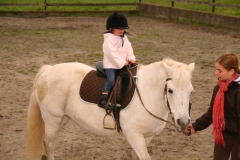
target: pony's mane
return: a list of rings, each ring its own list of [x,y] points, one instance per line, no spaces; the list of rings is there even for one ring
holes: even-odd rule
[[[173,83],[174,83],[179,86],[185,86],[191,83],[191,75],[188,69],[188,65],[180,62],[175,61],[169,58],[165,58],[164,60],[163,58],[163,62],[170,66],[174,71],[173,72],[172,76],[171,76]]]

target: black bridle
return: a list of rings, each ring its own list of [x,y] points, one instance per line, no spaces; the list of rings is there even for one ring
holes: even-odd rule
[[[142,100],[139,90],[132,74],[129,68],[130,67],[126,67],[127,71],[129,72],[130,76],[132,79],[133,83],[135,87],[140,100],[142,104],[145,109],[151,116],[155,117],[155,118],[170,124],[174,126],[176,128],[175,124],[166,120],[151,113],[145,106]],[[171,112],[170,106],[168,101],[167,99],[168,108],[170,109],[170,114]],[[167,85],[166,87],[167,83],[165,86],[166,89]]]
[[[126,67],[127,70],[130,75],[130,76],[132,79],[133,83],[135,87],[140,100],[142,104],[145,109],[151,116],[155,117],[155,118],[170,124],[176,128],[179,132],[181,132],[186,133],[183,131],[179,131],[175,125],[175,122],[173,117],[172,114],[171,108],[168,100],[167,91],[167,81],[172,80],[172,78],[168,78],[166,79],[166,83],[164,88],[164,92],[166,99],[167,106],[169,110],[172,117],[172,119],[174,123],[171,122],[166,120],[151,113],[145,106],[142,100],[139,90],[132,74],[129,67]],[[189,103],[189,115],[190,113],[191,103]]]
[[[164,92],[166,99],[166,103],[171,115],[172,115],[172,113],[170,105],[168,100],[167,91],[167,83],[166,83],[164,88]],[[190,117],[190,112],[192,103],[190,101],[189,106],[189,115]],[[167,77],[166,82],[170,80],[172,80],[172,78],[168,78]],[[173,115],[172,118],[173,122],[175,122],[174,119]]]
[[[168,99],[167,92],[167,81],[172,80],[172,78],[168,78],[167,77],[166,82],[164,89],[164,92],[166,99],[167,106],[169,110],[171,115],[172,115],[172,113]],[[172,116],[172,118],[174,122],[174,118]]]

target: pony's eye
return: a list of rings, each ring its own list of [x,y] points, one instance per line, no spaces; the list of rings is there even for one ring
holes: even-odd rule
[[[173,92],[173,90],[169,89],[168,90],[168,91],[171,95]]]

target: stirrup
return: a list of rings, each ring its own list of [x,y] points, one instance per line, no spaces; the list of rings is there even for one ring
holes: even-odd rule
[[[116,122],[114,118],[110,112],[106,113],[106,115],[104,116],[103,123],[103,128],[106,129],[115,130],[116,128]],[[105,119],[108,115],[109,116],[113,119],[114,123],[114,126],[109,126],[105,125]]]

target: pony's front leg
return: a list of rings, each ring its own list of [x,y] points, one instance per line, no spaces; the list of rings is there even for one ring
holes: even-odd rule
[[[134,151],[133,154],[133,159],[146,160],[151,160],[151,158],[149,154],[147,149],[147,145],[149,144],[152,139],[152,137],[148,138],[145,139],[142,133],[138,132],[131,132],[133,133],[128,133],[126,136],[127,139],[130,145]]]
[[[145,138],[146,146],[148,146],[153,138],[153,136],[147,138]],[[138,160],[139,159],[137,155],[133,149],[132,154],[132,159],[134,160]]]

